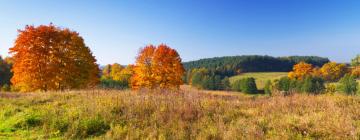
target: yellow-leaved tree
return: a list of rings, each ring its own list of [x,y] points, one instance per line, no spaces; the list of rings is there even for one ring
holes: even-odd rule
[[[75,89],[91,87],[95,86],[99,80],[99,69],[95,58],[89,48],[85,44],[83,39],[77,32],[57,27],[52,24],[48,25],[32,26],[26,26],[24,30],[20,30],[14,46],[10,48],[10,52],[13,56],[13,66],[12,70],[14,74],[11,80],[15,87],[22,91],[32,91],[39,90],[43,91],[52,90]]]
[[[335,62],[331,62],[324,64],[320,69],[322,77],[327,81],[336,81],[343,77],[347,72],[347,68],[345,64],[338,64]]]
[[[135,63],[134,69],[134,74],[132,78],[132,89],[146,88],[153,89],[153,88],[172,89],[177,89],[183,82],[182,77],[185,71],[181,62],[181,59],[177,51],[171,48],[164,44],[157,46],[149,45],[141,49]]]

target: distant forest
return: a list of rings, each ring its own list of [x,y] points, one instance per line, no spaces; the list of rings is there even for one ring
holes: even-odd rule
[[[188,71],[194,69],[201,68],[205,68],[213,72],[217,75],[226,76],[231,76],[236,75],[240,73],[247,72],[288,72],[292,70],[293,65],[299,62],[303,61],[307,63],[311,64],[315,67],[320,67],[326,63],[330,60],[327,58],[315,56],[299,56],[277,57],[268,56],[252,55],[244,55],[242,56],[232,56],[218,57],[202,59],[196,61],[192,61],[183,63],[186,70]]]

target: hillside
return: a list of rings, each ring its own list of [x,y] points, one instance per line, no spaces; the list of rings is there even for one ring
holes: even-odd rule
[[[101,90],[35,93],[22,94],[18,93],[0,94],[0,139],[357,139],[360,134],[359,116],[360,100],[357,96],[331,95],[326,95],[311,96],[302,94],[298,95],[269,97],[263,96],[227,96],[207,94],[200,91],[182,91],[178,93],[165,93],[141,91],[142,92]]]
[[[256,72],[252,73],[245,73],[231,77],[230,78],[230,83],[232,83],[236,80],[248,77],[252,77],[255,78],[256,82],[257,88],[261,90],[262,89],[264,88],[266,81],[270,80],[272,81],[276,79],[278,79],[282,77],[287,76],[288,73],[286,72]]]
[[[202,59],[196,61],[192,61],[183,63],[186,70],[197,68],[206,68],[215,71],[219,74],[225,76],[231,76],[235,75],[240,72],[287,72],[291,70],[294,64],[299,63],[297,62],[303,61],[319,67],[328,62],[330,62],[328,58],[319,57],[315,56],[300,56],[278,57],[267,56],[253,55],[245,55],[241,56],[230,56],[218,57]]]

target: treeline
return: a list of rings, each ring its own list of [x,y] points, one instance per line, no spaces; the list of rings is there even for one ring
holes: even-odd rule
[[[183,63],[184,66],[187,71],[197,68],[205,68],[213,72],[217,75],[219,75],[223,77],[236,75],[240,73],[249,72],[287,72],[292,70],[292,66],[300,62],[305,62],[311,64],[316,67],[320,67],[324,64],[329,62],[330,59],[316,56],[300,56],[278,57],[267,56],[255,55],[244,55],[242,56],[230,56],[220,57],[201,59],[196,61],[192,61]]]

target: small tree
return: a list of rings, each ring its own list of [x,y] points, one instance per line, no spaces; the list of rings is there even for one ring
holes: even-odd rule
[[[287,77],[283,77],[279,79],[275,85],[276,89],[280,91],[289,92],[290,90],[291,79]]]
[[[354,95],[356,92],[358,87],[358,83],[356,81],[355,77],[348,74],[347,74],[342,78],[340,79],[338,88],[340,91],[345,93],[349,95]]]
[[[241,81],[241,85],[240,87],[242,92],[252,94],[254,94],[258,92],[258,90],[256,86],[255,79],[251,77],[249,78],[245,78]]]
[[[222,88],[224,90],[228,90],[232,87],[230,87],[230,82],[228,77],[225,77],[225,78],[221,80]]]
[[[264,87],[264,93],[267,94],[271,95],[272,89],[271,88],[271,84],[272,86],[271,80],[267,80],[267,81]]]
[[[306,93],[313,94],[318,94],[322,93],[325,89],[324,80],[320,78],[316,77],[307,76],[304,81],[301,87],[302,91]]]

